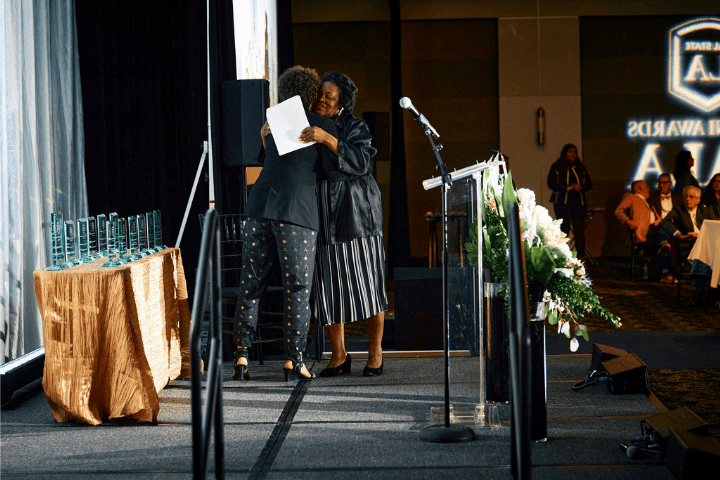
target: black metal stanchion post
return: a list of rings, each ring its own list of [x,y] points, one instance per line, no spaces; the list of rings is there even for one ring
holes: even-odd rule
[[[511,428],[511,470],[514,478],[524,480],[530,478],[531,454],[530,427],[531,423],[530,396],[532,391],[528,329],[527,285],[518,203],[510,203],[507,207],[509,251],[508,266],[508,280],[510,291],[510,318],[511,328],[509,336],[510,354],[512,417]]]

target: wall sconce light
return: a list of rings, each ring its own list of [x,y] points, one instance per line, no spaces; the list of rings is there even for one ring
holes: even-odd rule
[[[537,141],[538,145],[544,145],[545,141],[545,111],[541,106],[536,113],[536,117]]]

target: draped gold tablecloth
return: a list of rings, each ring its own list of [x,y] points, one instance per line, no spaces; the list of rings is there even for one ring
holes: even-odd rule
[[[62,422],[70,420],[96,425],[107,419],[130,417],[145,421],[156,421],[159,411],[158,393],[172,380],[190,376],[190,315],[187,291],[180,249],[170,248],[120,267],[103,268],[106,258],[61,271],[35,271],[34,276],[36,298],[44,324],[45,365],[42,384],[56,421]]]

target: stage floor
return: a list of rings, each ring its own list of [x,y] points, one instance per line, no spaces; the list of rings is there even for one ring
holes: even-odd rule
[[[282,382],[282,362],[267,362],[263,367],[251,361],[252,382],[234,382],[231,378],[232,364],[224,364],[223,398],[226,478],[311,479],[375,478],[453,479],[466,478],[510,479],[509,405],[498,406],[503,426],[490,430],[477,429],[478,440],[461,444],[437,444],[420,441],[420,430],[429,424],[430,408],[443,405],[443,357],[419,358],[386,358],[384,376],[369,378],[361,376],[365,361],[358,358],[350,375],[297,384]],[[160,393],[161,406],[158,424],[118,420],[91,427],[70,422],[56,424],[37,382],[21,393],[26,397],[15,409],[2,411],[1,441],[3,478],[192,478],[190,380],[175,380]],[[532,445],[532,479],[673,479],[665,464],[651,459],[630,460],[618,446],[640,434],[640,420],[665,409],[652,395],[611,395],[603,384],[574,392],[571,384],[583,378],[590,363],[590,354],[574,355],[552,355],[548,357],[548,440]],[[451,358],[451,402],[455,404],[475,404],[479,397],[477,357]],[[318,373],[327,362],[309,362],[309,368]]]

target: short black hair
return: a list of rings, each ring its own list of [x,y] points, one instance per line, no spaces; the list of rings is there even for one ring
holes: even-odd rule
[[[340,73],[330,71],[325,73],[320,80],[320,86],[321,86],[328,82],[335,84],[340,91],[339,100],[340,107],[342,107],[345,113],[352,114],[356,101],[356,97],[358,90],[355,84],[347,75]]]
[[[305,108],[309,109],[316,98],[319,87],[319,76],[316,70],[296,65],[283,72],[278,79],[278,93],[279,101],[282,102],[294,96],[299,95]]]

